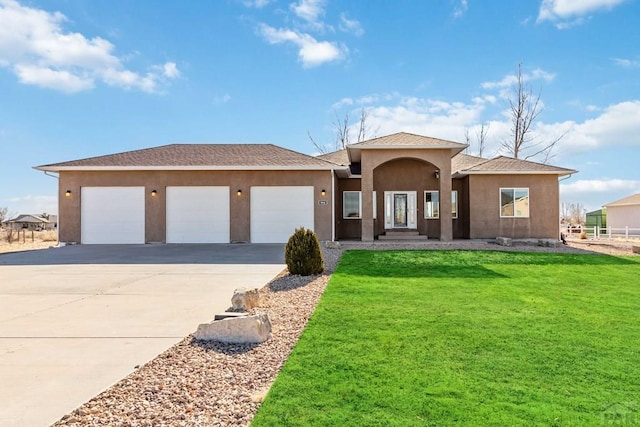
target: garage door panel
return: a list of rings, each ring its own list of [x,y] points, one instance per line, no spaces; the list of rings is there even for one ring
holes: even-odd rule
[[[230,213],[229,200],[230,192],[229,187],[219,186],[175,186],[167,188],[166,194],[167,200],[167,243],[228,243],[230,239],[229,225]]]
[[[275,187],[251,187],[251,242],[256,243],[285,243],[297,227],[303,227],[314,230],[314,197],[313,186],[277,186]]]
[[[82,187],[81,192],[81,243],[86,244],[145,244],[145,212],[144,187]]]

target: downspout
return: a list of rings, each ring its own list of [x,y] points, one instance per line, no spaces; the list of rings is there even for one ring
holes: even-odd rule
[[[60,207],[59,188],[59,184],[58,187],[58,198],[57,196],[58,202],[58,211],[56,215],[57,216],[56,235],[57,246],[60,247],[61,243],[60,242],[59,236],[60,224],[61,217],[60,212]],[[45,175],[59,180],[59,175],[56,175],[48,173],[49,171],[44,170],[46,171],[43,171]]]
[[[335,173],[334,169],[331,169],[331,188],[332,202],[331,207],[332,229],[332,233],[331,240],[335,242]]]

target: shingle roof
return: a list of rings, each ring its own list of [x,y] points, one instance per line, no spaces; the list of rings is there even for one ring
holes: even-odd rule
[[[273,168],[331,169],[333,165],[321,159],[303,154],[270,144],[173,144],[163,146],[77,160],[39,166],[35,169],[46,170],[82,169],[137,168],[187,168],[191,169],[199,167],[208,168],[247,168],[254,167],[266,169]]]
[[[467,147],[467,145],[451,141],[430,137],[413,134],[405,132],[397,133],[372,139],[358,143],[349,145],[348,148],[394,147],[417,147],[450,148],[458,148],[461,150]]]
[[[467,169],[480,163],[488,161],[488,159],[480,157],[468,155],[466,154],[460,153],[452,158],[452,174],[461,170]]]
[[[636,205],[640,205],[640,193],[638,193],[610,203],[603,205],[605,207],[621,206]]]
[[[349,160],[347,151],[348,150],[344,149],[333,152],[324,154],[317,156],[318,158],[340,165],[345,166],[349,165]]]
[[[573,170],[525,160],[512,158],[504,156],[499,156],[492,159],[462,167],[462,168],[456,171],[463,174],[472,173],[519,173],[542,174],[549,174],[568,175],[578,172]]]

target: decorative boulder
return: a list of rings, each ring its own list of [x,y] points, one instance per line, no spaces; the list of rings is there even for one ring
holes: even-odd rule
[[[232,304],[233,310],[237,310],[246,311],[250,309],[259,305],[259,289],[253,289],[239,288],[235,290],[231,300]]]
[[[512,246],[512,239],[507,237],[497,237],[496,240],[497,244],[501,246],[510,247]]]
[[[538,241],[538,246],[545,247],[553,248],[557,248],[560,244],[559,241],[552,239],[541,239],[539,240]]]
[[[637,246],[633,245],[632,248],[632,253],[636,254],[640,254],[640,246]]]
[[[238,344],[261,343],[267,340],[271,337],[272,328],[269,317],[267,313],[244,317],[228,318],[199,325],[194,335],[195,339],[206,341],[215,341]]]
[[[325,247],[329,249],[340,249],[341,247],[341,243],[337,241],[326,241],[325,243]]]

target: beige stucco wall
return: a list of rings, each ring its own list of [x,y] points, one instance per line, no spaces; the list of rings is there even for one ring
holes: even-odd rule
[[[470,238],[494,238],[500,236],[504,236],[516,238],[544,238],[557,239],[559,235],[559,192],[558,177],[554,175],[469,175],[469,220]],[[514,188],[529,188],[530,209],[529,218],[500,218],[500,188]]]
[[[362,209],[363,213],[362,226],[362,241],[372,241],[376,234],[380,233],[380,225],[375,225],[372,212],[373,208],[372,193],[374,189],[379,192],[385,191],[376,187],[376,174],[384,172],[387,168],[381,168],[385,163],[392,162],[397,164],[388,166],[392,169],[396,168],[395,176],[409,175],[402,167],[402,162],[397,159],[416,159],[429,164],[433,172],[437,168],[440,172],[440,178],[437,182],[437,188],[432,188],[440,191],[440,229],[439,236],[440,240],[447,241],[452,240],[451,203],[451,149],[363,149],[361,153],[361,169]],[[418,200],[421,213],[422,206]],[[423,195],[417,199],[423,200]],[[382,218],[379,214],[377,218]]]
[[[252,186],[314,186],[314,229],[320,240],[331,240],[332,236],[332,186],[331,171],[128,171],[82,172],[60,172],[59,186],[60,242],[81,242],[80,214],[81,200],[81,187],[112,186],[145,186],[146,228],[146,242],[166,242],[166,203],[165,190],[167,186],[230,186],[230,241],[251,241],[250,230],[250,190]],[[319,200],[327,200],[327,205],[319,205]],[[71,197],[64,197],[67,190],[71,190]],[[236,193],[238,189],[242,189],[242,196],[238,197]],[[151,196],[152,189],[158,192],[156,197]],[[326,196],[321,195],[321,189],[326,189]]]
[[[640,228],[640,205],[633,205],[629,206],[615,206],[607,207],[606,211],[607,217],[607,226],[614,228],[622,228],[626,227],[633,228]]]

